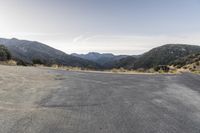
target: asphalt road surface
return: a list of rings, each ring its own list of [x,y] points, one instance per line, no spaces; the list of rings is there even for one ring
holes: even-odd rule
[[[200,75],[195,75],[187,73],[178,75],[126,75],[114,74],[92,73],[70,72],[66,71],[27,67],[16,67],[0,66],[0,133],[200,133]]]

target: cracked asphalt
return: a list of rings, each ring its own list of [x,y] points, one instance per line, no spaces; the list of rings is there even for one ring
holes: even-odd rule
[[[30,67],[0,66],[0,133],[200,133],[200,75],[196,75],[188,73],[173,75],[132,75],[114,74],[96,73],[74,72],[59,70],[54,70]]]

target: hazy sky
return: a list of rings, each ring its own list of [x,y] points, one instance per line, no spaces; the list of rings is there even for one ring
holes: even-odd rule
[[[9,38],[14,38],[39,41],[61,50],[67,53],[71,53],[75,52],[80,53],[86,53],[90,51],[94,51],[103,53],[106,52],[111,52],[117,54],[139,54],[152,48],[153,47],[169,43],[184,43],[200,45],[200,0],[0,0],[0,37]]]

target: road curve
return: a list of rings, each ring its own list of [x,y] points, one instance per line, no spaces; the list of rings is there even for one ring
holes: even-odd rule
[[[188,73],[177,75],[129,75],[113,74],[91,73],[73,72],[58,70],[54,70],[30,67],[18,67],[0,66],[0,133],[200,133],[200,76]]]

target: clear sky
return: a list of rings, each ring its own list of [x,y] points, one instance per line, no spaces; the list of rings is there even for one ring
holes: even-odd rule
[[[42,42],[67,53],[86,53],[92,51],[103,53],[107,52],[111,52],[115,54],[140,54],[154,47],[169,43],[183,43],[200,45],[200,0],[0,0],[0,37],[5,38],[15,38],[38,41]]]

